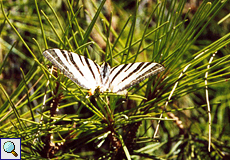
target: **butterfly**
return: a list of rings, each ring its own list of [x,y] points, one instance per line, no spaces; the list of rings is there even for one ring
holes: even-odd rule
[[[43,54],[48,60],[52,62],[53,65],[59,69],[69,78],[78,85],[84,88],[89,90],[89,94],[92,95],[94,94],[96,90],[102,93],[106,91],[116,93],[123,91],[132,86],[138,83],[151,76],[155,75],[160,72],[164,71],[164,67],[159,63],[147,62],[140,62],[124,64],[119,65],[115,67],[111,68],[109,64],[105,62],[100,66],[93,61],[85,57],[69,51],[54,48],[52,49],[48,49],[43,52]]]

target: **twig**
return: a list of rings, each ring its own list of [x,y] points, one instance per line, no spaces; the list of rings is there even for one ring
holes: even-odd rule
[[[208,80],[207,82],[208,75],[208,69],[207,71],[205,74],[205,84],[206,98],[208,112],[209,120],[209,137],[208,150],[210,153],[211,147],[211,118],[210,105],[209,101],[208,86]],[[207,67],[207,69],[211,68],[210,67],[210,65],[214,57],[217,52],[214,52],[209,61],[209,63]]]
[[[50,82],[49,79],[46,84],[45,93],[43,99],[43,103],[41,111],[41,113],[44,111],[45,105],[47,94],[47,89]],[[42,124],[43,118],[43,114],[41,114],[40,122],[38,123],[40,123],[40,127],[43,127],[41,126]],[[37,137],[39,135],[40,131],[39,129],[35,137]],[[51,75],[53,70],[53,65],[50,72],[51,72]],[[33,143],[36,143],[34,142],[38,139],[34,139]],[[51,78],[51,77],[49,74],[50,78]]]
[[[168,105],[169,101],[170,101],[175,90],[179,82],[179,81],[184,74],[190,66],[191,64],[191,63],[187,65],[183,70],[179,76],[178,79],[175,84],[166,102],[162,112],[160,116],[160,119],[162,118],[163,114],[166,109],[166,108]],[[153,138],[156,138],[156,134],[158,133],[160,122],[161,121],[159,120],[154,134]],[[196,59],[202,55],[209,50],[204,50],[206,51],[202,52],[195,57],[194,59]]]

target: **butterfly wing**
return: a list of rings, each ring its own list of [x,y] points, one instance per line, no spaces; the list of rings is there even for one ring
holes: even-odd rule
[[[69,78],[74,82],[80,86],[86,89],[94,89],[98,86],[100,85],[100,66],[91,60],[85,57],[69,51],[57,49],[48,49],[43,52],[43,54],[48,60],[52,62],[53,65],[59,69]]]
[[[109,80],[110,80],[110,90],[115,93],[122,91],[138,83],[139,83],[145,79],[160,72],[164,70],[164,68],[161,64],[148,62],[136,62],[138,63],[134,63],[124,64],[120,65],[111,69]]]

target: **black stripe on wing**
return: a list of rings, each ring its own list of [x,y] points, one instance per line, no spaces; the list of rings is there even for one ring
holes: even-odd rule
[[[91,66],[89,62],[89,59],[85,57],[85,60],[90,71],[93,76],[93,77],[96,81],[96,78],[94,72],[92,70]]]
[[[137,74],[138,71],[142,69],[141,68],[144,64],[144,62],[141,63],[135,68],[136,69],[131,72],[125,77],[121,80],[121,82],[125,81],[125,80],[134,74]],[[129,69],[125,70],[128,71],[128,70]],[[129,68],[131,68],[130,66]]]
[[[123,64],[122,68],[119,70],[119,73],[118,71],[112,79],[110,83],[112,83],[117,77],[125,68],[128,64]],[[112,69],[111,74],[116,68],[117,67],[113,68]]]
[[[43,54],[53,65],[62,71],[65,75],[70,74],[72,74],[69,70],[68,68],[63,62],[57,54],[54,49],[48,49],[44,51]],[[67,60],[67,58],[65,54],[66,53],[64,53],[61,51],[66,60]]]
[[[98,72],[97,74],[99,75],[99,70],[98,65],[91,60],[88,59],[83,56],[64,50],[62,50],[54,48],[55,49],[48,49],[43,52],[43,55],[50,61],[51,61],[54,66],[61,70],[64,74],[65,75],[77,84],[82,87],[87,89],[91,89],[96,82],[95,83],[95,78],[93,81],[92,79],[88,80],[85,78],[84,74],[86,74],[85,71],[85,69],[89,69],[93,74],[93,72],[89,63],[91,63],[96,66],[96,69]],[[83,60],[81,59],[85,59],[87,66],[84,65]],[[88,81],[91,81],[91,83],[88,83]],[[82,66],[86,66],[84,67],[86,68],[82,67]],[[95,77],[94,73],[93,76],[94,77]]]
[[[72,56],[71,52],[68,52],[69,57],[71,62],[74,66],[79,72],[82,76],[84,76],[82,72],[73,59],[73,54]],[[62,54],[65,56],[66,57],[66,54]],[[78,54],[79,58],[80,58],[80,57]],[[63,52],[62,51],[62,53],[63,53]],[[67,59],[68,58],[66,58],[66,59]]]
[[[164,70],[164,68],[161,64],[148,62],[136,62],[138,63],[123,64],[123,65],[113,68],[112,69],[113,72],[116,72],[116,75],[113,77],[111,77],[112,81],[111,82],[111,88],[112,92],[119,92],[124,90],[138,83],[139,83],[145,79],[158,73]],[[122,66],[122,70],[120,70],[118,69]],[[123,69],[127,66],[128,66],[127,69]],[[116,77],[120,77],[118,78],[116,80]]]

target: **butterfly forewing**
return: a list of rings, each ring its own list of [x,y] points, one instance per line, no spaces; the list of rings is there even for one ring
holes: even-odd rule
[[[92,95],[97,87],[101,93],[107,90],[116,93],[124,90],[144,80],[144,79],[156,74],[164,70],[164,68],[161,64],[148,62],[141,62],[125,64],[119,65],[115,67],[110,69],[109,64],[105,63],[101,66],[100,66],[91,60],[83,56],[65,50],[55,49],[48,49],[43,52],[43,54],[46,58],[52,62],[54,66],[61,70],[65,75],[80,86],[91,90],[90,92]]]
[[[43,54],[47,59],[51,61],[53,65],[59,69],[69,78],[80,86],[86,88],[84,89],[89,89],[96,88],[99,84],[100,86],[100,74],[99,72],[100,66],[91,60],[83,56],[65,50],[55,49],[48,49],[43,52]]]
[[[110,77],[110,90],[113,92],[119,92],[124,90],[142,81],[147,78],[160,72],[164,70],[164,67],[161,65],[157,63],[145,62],[136,62],[138,63],[134,63],[124,64],[120,65],[111,69]]]

